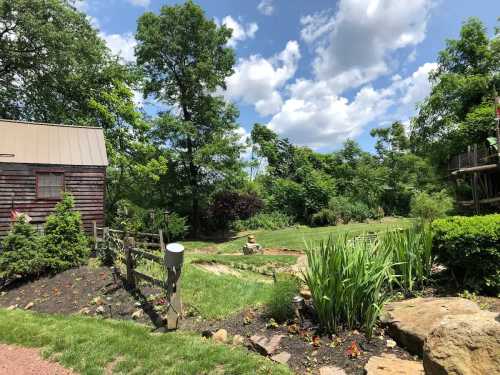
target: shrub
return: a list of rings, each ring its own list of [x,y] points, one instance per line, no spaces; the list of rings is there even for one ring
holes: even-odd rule
[[[112,221],[112,226],[113,228],[129,232],[139,232],[144,229],[144,225],[147,219],[148,215],[147,210],[136,205],[130,201],[125,199],[123,199],[117,202],[117,206],[116,213]]]
[[[89,250],[87,238],[82,229],[82,222],[80,213],[73,210],[74,208],[74,198],[69,194],[64,194],[63,199],[56,205],[54,213],[47,217],[42,243],[44,268],[50,272],[59,272],[81,264],[86,260],[89,254]]]
[[[321,226],[336,225],[338,219],[336,214],[334,211],[327,208],[323,208],[318,212],[317,213],[312,215],[311,220],[311,225],[316,226]]]
[[[271,230],[275,230],[284,228],[288,227],[292,225],[294,221],[292,217],[280,212],[275,211],[270,213],[259,213],[252,217],[246,220],[238,220],[233,223],[233,229],[237,231],[254,230],[260,229]]]
[[[187,218],[181,216],[174,212],[168,215],[168,224],[165,217],[164,210],[154,210],[152,217],[152,222],[150,226],[148,226],[148,231],[159,232],[157,231],[162,230],[164,234],[168,235],[168,240],[172,241],[175,240],[182,240],[185,236],[189,229],[187,222]]]
[[[209,215],[217,228],[226,229],[229,225],[229,223],[235,220],[244,220],[250,218],[263,208],[264,204],[262,200],[254,193],[244,193],[224,191],[216,194],[212,203],[209,209]]]
[[[433,235],[429,225],[416,225],[408,229],[395,231],[389,231],[379,235],[381,246],[388,253],[392,260],[394,277],[393,279],[399,288],[400,288],[407,294],[413,293],[417,287],[422,287],[430,275],[433,260],[432,253],[432,243]]]
[[[429,221],[446,216],[453,208],[453,200],[444,189],[442,191],[430,194],[425,192],[421,192],[414,195],[410,204],[411,215],[425,221]]]
[[[307,250],[308,266],[304,276],[306,283],[311,291],[314,305],[321,326],[326,332],[333,333],[342,327],[350,329],[357,328],[364,328],[366,335],[371,337],[374,326],[379,316],[381,308],[386,300],[386,295],[382,290],[389,280],[392,266],[388,252],[378,251],[379,242],[372,243],[365,241],[349,241],[346,235],[336,237],[331,237],[326,241],[322,241]]]
[[[9,233],[2,241],[2,249],[0,252],[0,277],[7,279],[18,277],[36,276],[42,272],[42,263],[40,251],[40,240],[37,232],[26,220],[22,215],[13,225]]]
[[[300,283],[295,276],[287,274],[278,274],[272,289],[269,301],[267,305],[267,311],[270,317],[281,323],[293,318],[294,316],[294,312],[292,302],[293,297],[299,293]]]
[[[370,209],[367,205],[361,202],[351,200],[345,197],[340,196],[332,198],[329,202],[329,209],[336,218],[346,224],[352,221],[363,222],[370,218],[375,217],[374,210]]]
[[[480,290],[496,294],[500,293],[500,214],[468,217],[457,216],[436,220],[431,224],[435,234],[433,247],[438,261],[447,266],[461,286],[476,290]]]

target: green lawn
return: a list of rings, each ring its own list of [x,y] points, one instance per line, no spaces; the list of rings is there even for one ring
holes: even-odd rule
[[[302,226],[273,231],[254,231],[258,243],[267,248],[286,248],[290,250],[304,250],[307,243],[324,239],[326,239],[331,235],[346,233],[350,235],[354,236],[371,231],[376,232],[385,230],[396,227],[407,226],[412,222],[408,219],[397,219],[391,218],[379,223],[358,223],[343,225],[324,227],[308,227]],[[216,245],[218,251],[224,253],[239,252],[246,241],[246,236],[236,240]]]
[[[107,366],[115,360],[114,373],[142,375],[166,374],[193,375],[204,374],[291,374],[289,370],[283,366],[276,365],[270,361],[250,352],[244,348],[212,343],[194,334],[179,332],[164,334],[151,334],[149,329],[136,323],[110,320],[101,320],[87,317],[46,315],[22,311],[8,311],[0,309],[0,342],[28,347],[43,348],[43,356],[55,358],[65,367],[72,368],[80,374],[85,375],[104,374]]]

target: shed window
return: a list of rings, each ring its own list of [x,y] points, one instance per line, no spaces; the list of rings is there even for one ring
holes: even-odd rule
[[[64,174],[61,172],[37,172],[37,197],[43,199],[61,199],[64,188]]]

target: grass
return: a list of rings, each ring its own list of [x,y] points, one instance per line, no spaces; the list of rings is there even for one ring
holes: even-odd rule
[[[408,227],[412,221],[408,219],[388,219],[380,223],[358,223],[343,225],[324,227],[307,227],[303,226],[271,231],[254,231],[257,238],[257,242],[266,248],[285,248],[291,250],[305,250],[307,243],[320,240],[325,240],[332,235],[348,234],[350,236],[358,235],[370,231],[375,232],[387,230],[388,228],[401,227]],[[215,245],[219,253],[229,253],[240,252],[246,241],[246,236],[236,240],[216,245]]]
[[[219,255],[197,254],[191,256],[191,259],[199,261],[215,262],[220,264],[233,265],[233,264],[259,266],[274,266],[279,267],[290,266],[296,263],[298,257],[291,255],[262,255],[258,254],[250,256],[228,255]]]
[[[206,319],[221,319],[248,307],[252,307],[268,303],[271,293],[272,285],[264,281],[262,276],[248,271],[239,271],[243,277],[228,275],[216,275],[196,267],[191,262],[198,260],[222,259],[227,256],[212,256],[201,254],[186,254],[181,276],[181,294],[183,302],[187,310]],[[151,262],[140,265],[138,269],[160,279],[164,279],[163,271],[160,266]],[[253,262],[264,262],[266,257],[276,261],[277,257],[257,256]],[[251,258],[253,257],[233,256],[240,261],[244,258]],[[290,261],[287,256],[282,262]],[[227,265],[231,262],[224,259]]]
[[[182,332],[154,335],[145,327],[132,322],[122,322],[75,316],[63,316],[38,314],[24,311],[8,311],[0,309],[0,342],[43,349],[43,356],[57,359],[63,366],[76,370],[79,374],[86,375],[104,374],[107,366],[115,360],[114,372],[140,375],[167,374],[279,374],[291,374],[287,368],[277,365],[242,348],[213,343],[193,334]]]

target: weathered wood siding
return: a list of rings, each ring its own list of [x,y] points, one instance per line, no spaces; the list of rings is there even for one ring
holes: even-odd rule
[[[14,208],[32,217],[34,224],[43,224],[46,218],[53,210],[58,201],[42,199],[37,199],[36,184],[36,172],[42,170],[64,170],[64,179],[65,191],[72,193],[75,198],[77,211],[81,212],[86,232],[92,233],[92,222],[96,221],[101,227],[104,223],[105,167],[76,166],[0,163],[0,237],[9,230],[11,221],[10,216],[13,193]]]

